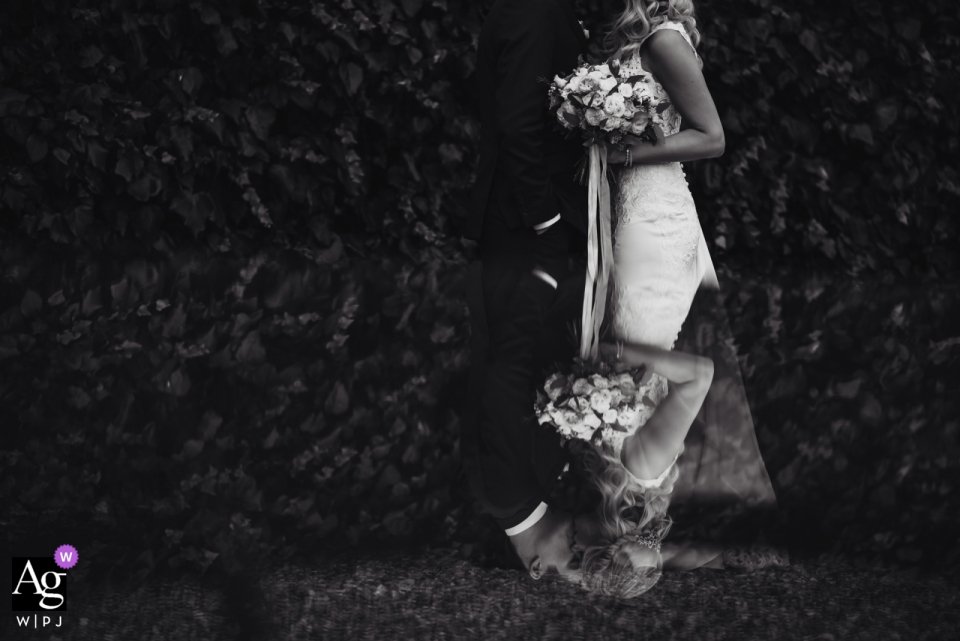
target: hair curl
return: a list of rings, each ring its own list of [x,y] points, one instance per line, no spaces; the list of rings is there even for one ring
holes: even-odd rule
[[[662,558],[658,557],[657,565],[640,568],[633,567],[630,552],[641,545],[631,536],[642,530],[649,530],[662,539],[669,531],[672,521],[667,512],[669,497],[680,473],[674,465],[658,488],[645,488],[637,483],[606,443],[596,446],[579,442],[574,447],[581,459],[585,478],[602,496],[597,508],[599,535],[599,542],[585,550],[581,566],[582,584],[590,591],[609,596],[632,598],[652,588],[658,581],[662,573]]]
[[[679,22],[684,26],[694,46],[698,46],[700,40],[693,0],[626,0],[626,6],[614,22],[604,40],[605,48],[612,58],[625,59],[636,53],[655,27],[665,22]]]

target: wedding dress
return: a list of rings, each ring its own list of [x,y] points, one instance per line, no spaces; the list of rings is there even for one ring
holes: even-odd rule
[[[673,348],[701,282],[716,283],[716,277],[700,226],[695,205],[680,162],[626,166],[620,175],[619,186],[614,204],[615,229],[613,236],[614,254],[613,285],[610,304],[611,330],[617,340],[669,350]],[[652,74],[642,68],[638,52],[621,62],[621,77],[640,76],[649,84],[656,98],[670,102],[665,90]],[[655,405],[659,405],[668,391],[667,380],[655,372],[641,390]],[[672,104],[654,119],[667,137],[680,131],[681,117]],[[694,47],[681,23],[664,22],[652,29],[650,35],[662,29],[676,30]],[[620,456],[624,440],[637,430],[615,434],[609,441],[616,456]],[[658,487],[669,471],[669,466],[658,479],[634,479],[644,487]]]
[[[692,537],[727,542],[752,542],[759,528],[757,514],[767,523],[776,508],[776,498],[760,452],[714,267],[701,229],[696,208],[680,162],[623,167],[614,199],[614,269],[609,314],[614,339],[671,350],[677,345],[679,335],[682,350],[710,357],[715,367],[713,383],[700,412],[673,464],[658,479],[634,479],[644,487],[658,487],[675,464],[680,474],[673,488],[670,511],[675,520],[674,532],[685,530]],[[644,76],[658,97],[668,98],[665,90],[653,75],[641,67],[639,54],[620,62],[629,76]],[[640,390],[657,406],[668,393],[667,381],[655,372]],[[666,137],[680,132],[681,116],[671,104],[658,118]],[[644,420],[634,429],[608,440],[618,457],[625,439],[643,426]],[[683,24],[665,21],[652,30],[675,29],[693,47]]]

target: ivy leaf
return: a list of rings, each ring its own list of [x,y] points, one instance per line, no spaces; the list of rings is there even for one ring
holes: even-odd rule
[[[127,191],[132,197],[139,201],[144,202],[157,195],[160,191],[162,187],[161,181],[155,176],[149,173],[145,173],[129,185]]]
[[[262,141],[266,141],[268,137],[270,129],[276,119],[276,114],[275,110],[267,106],[252,106],[246,109],[245,114],[252,130],[256,137]]]
[[[234,37],[232,30],[227,25],[221,25],[215,35],[215,41],[219,52],[223,57],[227,57],[238,49],[238,45]]]
[[[422,5],[422,0],[402,0],[402,5],[405,12],[409,17],[413,17],[419,12]]]
[[[34,134],[29,136],[26,142],[26,149],[29,157],[32,163],[36,163],[45,158],[48,152],[48,144],[43,138],[36,134]]]
[[[127,182],[131,182],[135,176],[139,175],[142,171],[144,166],[143,161],[137,153],[128,150],[119,153],[116,167],[114,173],[124,178]]]
[[[183,70],[180,75],[180,82],[183,89],[188,95],[193,96],[199,91],[203,83],[203,77],[201,72],[196,67],[190,67]]]
[[[187,226],[196,235],[203,230],[207,222],[212,216],[214,209],[213,199],[207,193],[188,194],[184,193],[174,199],[171,209],[182,216]]]
[[[257,329],[248,333],[237,350],[236,357],[240,362],[249,363],[253,363],[262,362],[266,357],[266,352],[260,340],[260,334]]]
[[[849,128],[849,137],[862,142],[869,146],[874,146],[874,140],[871,128],[865,124],[856,124]]]
[[[197,439],[191,439],[184,442],[183,451],[188,458],[194,458],[202,452],[204,448],[204,441]]]
[[[352,62],[340,67],[340,75],[349,95],[353,96],[360,86],[363,81],[363,70],[357,65]]]
[[[202,23],[208,25],[217,25],[221,24],[221,17],[218,11],[210,5],[205,4],[202,9],[200,18]]]
[[[20,304],[21,313],[26,317],[32,316],[38,313],[42,308],[42,300],[39,294],[35,291],[29,288],[25,293]]]
[[[178,126],[173,126],[171,129],[171,138],[175,146],[181,157],[185,160],[189,160],[194,149],[193,142],[193,135],[191,131],[188,127]]]
[[[273,448],[279,438],[280,434],[275,426],[271,431],[269,435],[264,439],[263,444],[264,449],[268,450]]]
[[[97,169],[105,170],[108,154],[107,150],[96,140],[87,140],[87,154],[90,161]]]
[[[5,87],[0,89],[0,116],[7,116],[10,105],[20,104],[24,103],[30,96],[14,89]]]
[[[167,391],[175,396],[180,397],[185,396],[190,390],[192,385],[191,380],[185,371],[181,368],[171,373],[170,377],[167,383]]]
[[[88,46],[81,50],[79,57],[79,64],[81,68],[90,68],[95,66],[104,59],[104,55],[98,47],[94,46]]]
[[[349,397],[342,382],[338,381],[328,396],[325,405],[325,410],[329,413],[336,415],[341,415],[349,408]]]

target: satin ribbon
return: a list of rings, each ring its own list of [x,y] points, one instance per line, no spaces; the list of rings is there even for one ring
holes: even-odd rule
[[[608,284],[613,256],[611,236],[611,216],[610,189],[607,177],[607,150],[605,146],[595,144],[589,148],[588,211],[588,245],[587,268],[582,314],[580,356],[585,360],[596,360],[600,339],[600,329],[605,315]]]

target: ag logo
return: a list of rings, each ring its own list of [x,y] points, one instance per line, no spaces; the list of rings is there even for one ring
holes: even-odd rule
[[[12,562],[12,610],[16,612],[33,611],[67,611],[67,587],[65,579],[67,572],[63,571],[51,557],[13,557]]]

